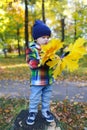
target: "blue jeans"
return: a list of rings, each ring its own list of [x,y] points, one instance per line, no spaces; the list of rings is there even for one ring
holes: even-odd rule
[[[42,113],[44,113],[46,111],[50,111],[50,104],[52,93],[52,86],[50,85],[46,86],[31,86],[30,89],[30,99],[29,108],[29,112],[38,112],[38,106],[41,100],[42,106]]]

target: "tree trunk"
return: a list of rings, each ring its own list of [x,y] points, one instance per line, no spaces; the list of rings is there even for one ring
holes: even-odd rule
[[[25,0],[25,45],[27,49],[28,47],[29,36],[28,31],[28,0]]]
[[[65,26],[64,19],[63,17],[61,20],[61,25],[62,31],[61,29],[62,37],[61,41],[64,41],[65,37],[64,26]]]
[[[44,0],[42,0],[42,19],[44,23],[46,23],[45,16],[45,11],[44,2],[45,4]]]
[[[66,19],[62,18],[61,21],[61,33],[62,37],[61,41],[63,42],[65,38],[64,26],[65,26],[64,20]],[[63,54],[63,49],[65,48],[61,48],[60,52],[61,50],[61,54]]]
[[[20,55],[20,49],[19,38],[19,27],[17,30],[17,34],[18,46],[18,53],[20,57],[21,53]]]
[[[75,18],[75,22],[74,33],[74,42],[76,39],[76,32],[77,34],[76,29],[76,20]]]
[[[5,58],[7,58],[7,49],[5,47],[3,50]]]

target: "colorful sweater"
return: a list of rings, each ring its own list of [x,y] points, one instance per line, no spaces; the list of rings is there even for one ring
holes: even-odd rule
[[[30,82],[31,80],[31,85],[36,85],[40,86],[38,85],[43,86],[48,85],[53,83],[52,70],[53,69],[49,69],[49,68],[46,64],[42,66],[43,65],[39,66],[40,56],[39,55],[39,51],[36,47],[36,45],[33,41],[31,44],[30,42],[29,49],[26,49],[26,57],[27,63],[28,63],[31,70],[31,75]]]

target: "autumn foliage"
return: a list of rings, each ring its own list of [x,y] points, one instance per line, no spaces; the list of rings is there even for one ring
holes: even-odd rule
[[[66,48],[64,50],[65,55],[59,56],[56,54],[59,50],[60,49],[63,47],[63,43],[59,40],[55,39],[51,40],[47,45],[42,45],[41,61],[40,65],[41,64],[44,64],[46,61],[50,59],[51,60],[47,62],[47,65],[51,68],[53,68],[53,77],[56,78],[58,77],[56,76],[59,76],[62,72],[63,71],[67,69],[68,71],[72,72],[77,69],[78,69],[79,65],[79,58],[80,60],[83,56],[84,55],[87,53],[86,47],[84,46],[85,40],[82,38],[80,38],[76,40],[75,43],[71,44]],[[67,52],[67,56],[66,54]]]

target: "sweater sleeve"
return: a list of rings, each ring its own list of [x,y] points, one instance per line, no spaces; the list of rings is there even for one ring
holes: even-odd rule
[[[38,68],[39,62],[40,61],[36,58],[35,53],[34,51],[29,48],[27,49],[26,50],[26,61],[31,69],[35,69]]]

